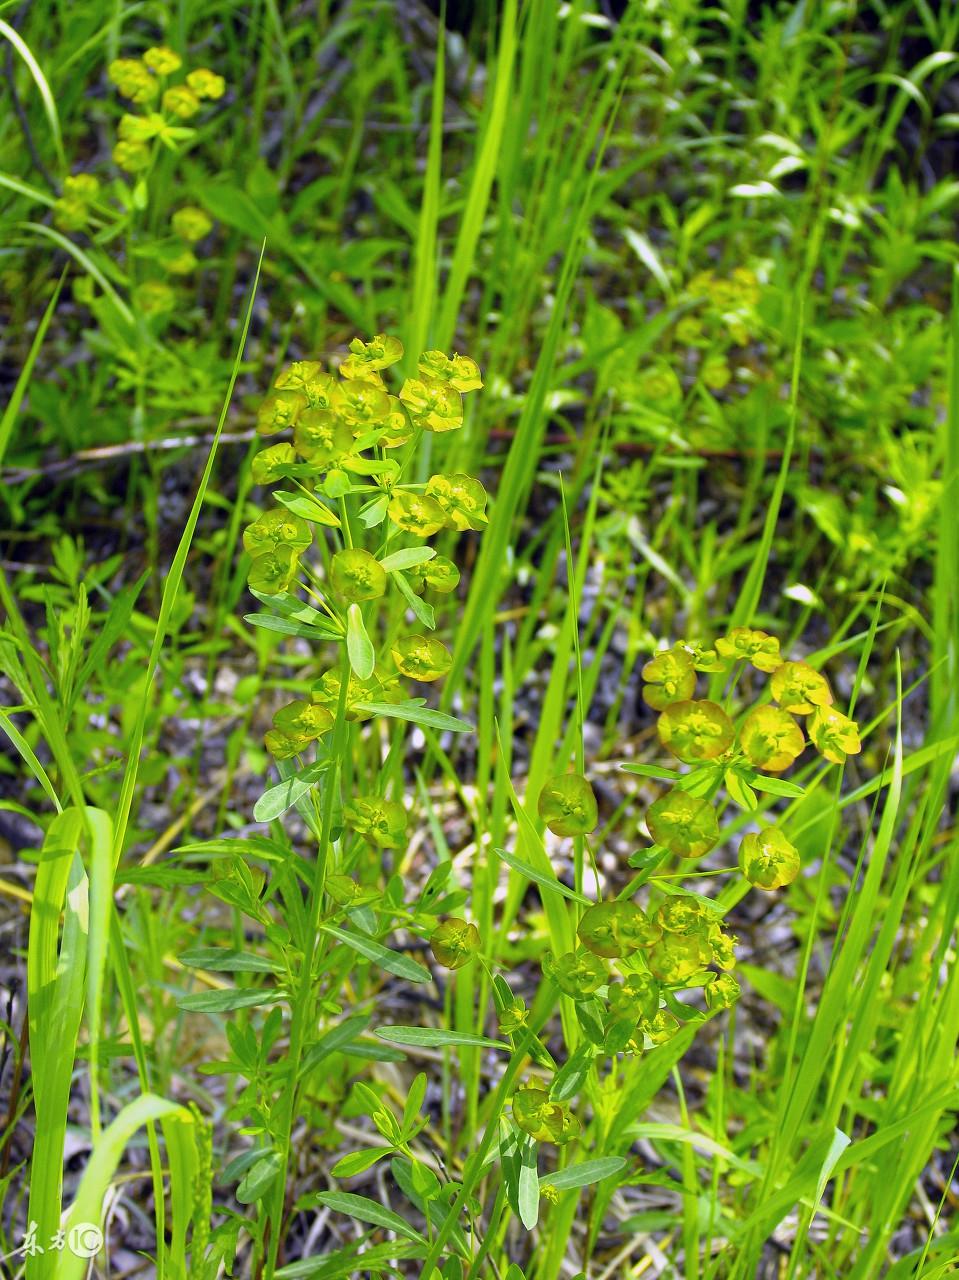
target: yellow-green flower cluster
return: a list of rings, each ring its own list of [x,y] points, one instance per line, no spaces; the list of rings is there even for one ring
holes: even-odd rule
[[[652,909],[644,909],[629,897],[596,902],[584,909],[577,926],[577,949],[558,956],[547,955],[542,969],[563,995],[573,1001],[586,1036],[608,1053],[641,1052],[648,1046],[666,1042],[680,1027],[669,1007],[668,991],[693,985],[708,986],[735,964],[735,938],[722,930],[720,913],[702,898],[675,890]],[[676,790],[657,801],[650,811],[649,826],[663,846],[683,856],[701,856],[716,844],[720,835],[714,811],[706,800]],[[566,774],[550,780],[539,795],[539,815],[554,834],[583,839],[598,825],[598,806],[589,782],[580,775]],[[713,991],[709,1007],[719,1007],[721,998],[731,1003],[739,989],[731,978]]]
[[[677,993],[699,987],[708,1014],[731,1008],[741,993],[735,976],[737,938],[724,928],[722,907],[703,894],[681,886],[686,871],[668,872],[661,866],[671,856],[677,860],[704,859],[722,840],[716,798],[723,786],[732,802],[746,809],[758,809],[755,791],[799,797],[802,788],[773,776],[789,768],[805,749],[806,738],[797,716],[807,716],[806,734],[827,760],[839,762],[861,748],[855,721],[835,709],[828,680],[810,664],[784,659],[777,638],[754,628],[738,626],[717,637],[713,646],[684,641],[654,655],[644,667],[644,702],[656,711],[659,742],[688,770],[629,763],[625,770],[672,783],[646,810],[645,821],[653,846],[636,852],[628,861],[644,872],[617,897],[588,903],[578,882],[575,891],[559,888],[580,907],[573,950],[544,956],[543,974],[570,1004],[563,1015],[575,1017],[585,1042],[607,1055],[644,1053],[669,1041],[689,1018]],[[547,781],[538,798],[538,817],[554,835],[575,840],[576,862],[596,866],[592,839],[599,822],[599,807],[590,782],[579,774],[563,774]],[[750,885],[769,893],[790,884],[802,869],[799,850],[780,827],[762,822],[739,841],[738,868]],[[560,1072],[552,1085],[533,1080],[513,1095],[513,1122],[537,1141],[562,1142],[575,1135],[565,1109],[566,1072]],[[497,1014],[506,1035],[527,1024],[525,1006],[498,977]],[[742,708],[735,699],[737,683],[748,668],[768,678],[770,698]],[[696,697],[698,674],[709,673],[712,697]]]
[[[205,100],[215,101],[222,97],[226,89],[224,78],[207,68],[192,69],[183,79],[175,83],[170,79],[182,71],[183,61],[180,55],[166,46],[153,46],[145,51],[141,59],[123,58],[114,60],[108,67],[108,76],[121,95],[145,111],[143,115],[125,114],[119,123],[119,137],[112,154],[117,166],[129,173],[140,173],[149,168],[153,159],[152,143],[156,140],[173,147],[192,132],[182,124],[199,113]]]
[[[736,267],[726,278],[711,271],[700,272],[689,280],[686,291],[688,298],[699,304],[697,310],[684,316],[677,324],[676,335],[679,341],[692,346],[731,345],[745,346],[757,332],[756,310],[761,297],[761,289],[756,273],[748,267]]]
[[[383,376],[404,357],[399,339],[381,333],[368,342],[355,338],[335,374],[313,359],[295,361],[280,372],[256,413],[257,432],[264,437],[282,437],[255,455],[251,470],[256,485],[286,482],[277,506],[261,514],[246,530],[243,544],[250,555],[249,586],[262,597],[290,597],[302,588],[321,606],[330,634],[345,643],[352,667],[345,711],[348,719],[365,718],[359,704],[397,700],[400,678],[421,682],[437,681],[451,669],[453,655],[434,634],[434,609],[419,598],[428,592],[450,593],[460,577],[454,562],[423,543],[441,531],[456,533],[483,529],[488,495],[477,478],[461,473],[432,475],[425,483],[406,478],[411,452],[396,453],[419,433],[463,425],[462,394],[481,385],[478,367],[467,356],[427,352],[418,361],[417,377],[405,379],[394,395]],[[375,624],[375,605],[392,590],[399,593],[420,624],[410,632],[392,633],[379,662],[367,628]],[[315,739],[294,730],[286,734],[276,720],[266,743],[277,759],[297,755]],[[312,700],[334,711],[339,703],[340,673],[331,671],[313,689]],[[210,225],[200,210],[183,209],[174,218],[175,229],[187,238],[205,233]],[[376,825],[357,800],[348,815],[348,825],[368,838],[393,829]],[[314,565],[305,561],[315,526],[339,544]]]
[[[100,185],[98,179],[93,175],[82,173],[68,176],[64,181],[62,193],[54,204],[53,210],[54,222],[60,229],[68,231],[83,231],[89,223],[92,212],[91,207],[99,192]]]
[[[796,717],[807,716],[808,739],[825,759],[838,764],[862,749],[856,722],[832,706],[833,695],[826,677],[807,663],[783,659],[777,639],[760,630],[737,626],[717,639],[713,650],[684,642],[656,655],[642,670],[647,681],[644,700],[660,713],[657,724],[659,741],[679,760],[695,767],[685,782],[654,803],[647,816],[647,827],[657,844],[679,856],[700,857],[715,845],[719,832],[711,807],[698,789],[701,783],[711,795],[723,782],[735,803],[755,808],[752,786],[767,789],[760,776],[781,774],[801,756],[808,742]],[[747,878],[760,888],[773,889],[790,882],[799,872],[799,855],[780,830],[769,828],[746,837],[740,850],[740,866]],[[740,669],[746,665],[768,676],[772,702],[760,702],[745,711],[738,725],[727,708],[711,700],[694,698],[697,671],[716,673]]]

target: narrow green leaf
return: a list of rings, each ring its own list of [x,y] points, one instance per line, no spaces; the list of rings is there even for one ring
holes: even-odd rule
[[[360,680],[368,680],[373,673],[375,664],[375,653],[373,645],[367,633],[359,605],[354,603],[349,606],[346,643],[351,669]]]
[[[619,768],[625,772],[636,775],[658,779],[673,781],[679,780],[682,776],[679,772],[665,767],[647,764],[622,763]]]
[[[309,792],[329,766],[329,760],[323,760],[287,778],[270,788],[261,795],[254,806],[253,814],[256,822],[269,822],[290,808]]]
[[[235,1192],[236,1200],[242,1204],[251,1204],[261,1199],[275,1181],[282,1167],[282,1157],[279,1151],[271,1151],[267,1156],[258,1159],[239,1184]]]
[[[426,968],[401,953],[392,950],[373,940],[331,925],[322,925],[323,930],[386,971],[410,981],[423,983],[431,981],[431,974]]]
[[[514,854],[497,847],[495,851],[503,861],[515,870],[551,893],[556,894],[587,906],[593,905],[590,899],[563,884],[556,878],[551,879],[538,871]]]
[[[365,1197],[346,1192],[321,1192],[316,1197],[318,1203],[361,1222],[365,1222],[389,1230],[418,1243],[425,1243],[423,1237],[408,1224],[406,1220],[377,1202]]]
[[[238,990],[233,988],[226,990],[215,990],[189,994],[178,997],[176,1002],[178,1007],[187,1011],[196,1012],[218,1013],[275,1003],[278,997],[275,992],[263,990]]]
[[[0,464],[2,464],[15,421],[31,378],[34,366],[57,306],[67,270],[65,267],[58,281],[48,304],[33,336],[29,350],[23,363],[9,399],[0,421]]]
[[[794,798],[798,798],[804,795],[804,789],[797,784],[781,778],[757,774],[756,776],[750,778],[749,785],[755,790],[770,794]]]
[[[393,570],[391,577],[395,585],[418,620],[429,630],[435,630],[435,613],[432,607],[420,597],[416,595],[406,578],[402,573]]]
[[[339,517],[327,506],[317,499],[312,499],[304,494],[279,490],[274,490],[272,495],[278,502],[296,515],[310,522],[336,528],[340,527]]]
[[[179,958],[182,964],[191,968],[200,968],[215,972],[254,972],[269,973],[279,971],[279,966],[265,958],[249,952],[218,947],[196,947],[183,952]]]
[[[340,641],[343,637],[333,626],[331,622],[318,618],[316,622],[299,622],[293,619],[266,613],[244,615],[244,621],[252,626],[285,635],[295,636],[314,641],[321,637]]]
[[[386,1146],[348,1153],[336,1162],[330,1171],[333,1177],[344,1178],[355,1176],[366,1171],[383,1158],[391,1155],[393,1147]]]
[[[417,701],[411,700],[395,704],[382,702],[357,703],[355,708],[376,715],[388,716],[431,728],[463,733],[474,733],[476,728],[467,722],[440,711],[436,711],[422,705]]]
[[[517,1185],[517,1202],[520,1219],[527,1230],[531,1231],[536,1227],[539,1215],[540,1185],[537,1168],[537,1147],[535,1141],[526,1134],[525,1139],[520,1148],[520,1161]]]
[[[580,1187],[591,1185],[621,1171],[626,1165],[627,1161],[623,1157],[609,1156],[582,1162],[550,1174],[540,1180],[540,1185],[548,1185],[558,1190]]]
[[[300,1073],[303,1078],[330,1055],[351,1046],[351,1042],[365,1030],[371,1019],[366,1015],[357,1015],[345,1019],[327,1030],[321,1038],[306,1051],[301,1064]]]
[[[388,572],[394,572],[407,569],[426,562],[435,557],[436,553],[433,548],[424,546],[401,549],[384,557],[380,562],[381,567]]]
[[[388,1025],[375,1030],[374,1035],[388,1042],[414,1047],[470,1046],[494,1048],[510,1051],[510,1046],[504,1042],[471,1033],[439,1028],[412,1027]]]

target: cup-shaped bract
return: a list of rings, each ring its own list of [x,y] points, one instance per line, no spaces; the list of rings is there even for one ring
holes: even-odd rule
[[[242,537],[244,549],[253,556],[262,555],[284,545],[292,549],[296,554],[300,554],[311,545],[313,536],[308,523],[284,508],[273,508],[263,513],[244,530]]]
[[[684,640],[681,647],[690,654],[696,672],[712,673],[723,671],[728,664],[719,654],[717,649],[708,647],[697,641]]]
[[[662,982],[672,984],[682,983],[695,973],[702,971],[712,962],[712,952],[706,939],[701,933],[664,933],[660,940],[644,954],[651,974]]]
[[[734,935],[725,933],[717,921],[709,926],[707,933],[707,941],[711,952],[712,962],[716,967],[725,970],[734,968],[736,963],[735,948],[739,939]]]
[[[801,714],[812,713],[817,706],[828,706],[834,701],[828,682],[822,674],[804,662],[789,661],[783,663],[772,675],[770,685],[771,695],[783,710]]]
[[[788,768],[802,753],[805,747],[805,740],[801,729],[792,716],[782,709],[768,705],[756,707],[745,717],[740,729],[740,744],[751,764],[765,772],[778,773]]]
[[[783,662],[778,638],[771,636],[764,632],[746,627],[734,627],[724,636],[718,638],[715,645],[718,655],[727,660],[748,662],[759,671],[769,673],[775,671]]]
[[[650,920],[644,911],[632,901],[617,901],[615,905],[617,909],[615,917],[615,932],[625,955],[630,955],[638,949],[652,946],[662,934],[662,929],[656,921]]]
[[[316,467],[325,468],[338,462],[353,449],[354,439],[351,429],[329,409],[309,407],[300,414],[294,425],[294,447],[299,455]]]
[[[708,929],[711,919],[707,909],[699,900],[691,896],[683,894],[669,897],[658,909],[655,918],[663,930],[669,933],[686,935],[705,934]]]
[[[275,389],[299,391],[306,395],[309,407],[330,409],[333,391],[338,384],[337,379],[332,375],[324,371],[322,364],[318,361],[293,361],[276,376],[274,383]]]
[[[291,474],[297,465],[297,455],[292,445],[285,443],[270,446],[257,453],[252,460],[251,471],[254,483],[258,485],[266,485]]]
[[[708,1010],[721,1010],[731,1008],[739,998],[741,993],[739,982],[729,973],[721,973],[713,976],[704,988],[704,997]]]
[[[538,801],[538,814],[552,833],[559,836],[584,836],[594,830],[598,822],[598,807],[594,793],[587,779],[577,774],[565,774],[550,779],[541,790]]]
[[[113,159],[117,165],[127,173],[138,173],[149,167],[152,158],[150,148],[145,142],[120,139],[116,144],[111,153]]]
[[[646,1035],[654,1045],[660,1045],[670,1041],[680,1028],[679,1020],[668,1009],[660,1008],[650,1019],[640,1019],[637,1029],[637,1035],[639,1039],[637,1047],[642,1048],[641,1037]]]
[[[380,848],[396,848],[404,844],[407,827],[407,815],[402,803],[371,795],[355,797],[344,806],[343,815],[346,823],[369,842]]]
[[[468,475],[460,473],[452,475],[433,475],[427,484],[425,494],[443,509],[447,523],[453,528],[459,530],[478,530],[488,522],[485,512],[487,495],[482,483]]]
[[[581,943],[593,954],[606,958],[614,958],[623,956],[625,951],[618,937],[615,922],[619,904],[615,902],[603,902],[594,904],[587,909],[578,925],[577,934]]]
[[[800,856],[798,850],[779,829],[771,826],[764,828],[757,833],[749,833],[742,840],[739,853],[739,866],[744,876],[753,886],[764,890],[771,891],[789,884],[795,879],[800,869]]]
[[[659,652],[643,666],[642,673],[645,684],[642,695],[644,700],[651,708],[661,711],[674,702],[689,700],[695,690],[696,674],[692,656],[683,648],[677,646],[670,650]]]
[[[731,745],[735,736],[735,728],[727,713],[715,702],[705,699],[674,702],[659,715],[657,728],[661,743],[679,759],[689,764],[715,759],[723,754]]]
[[[332,559],[330,567],[330,583],[334,592],[342,599],[352,603],[360,603],[384,596],[388,582],[388,574],[372,554],[360,548],[347,548],[337,552]]]
[[[705,798],[693,796],[685,791],[674,788],[654,802],[646,813],[647,826],[654,841],[679,857],[695,858],[702,857],[715,846],[719,838],[719,828],[715,810]]]
[[[419,594],[428,589],[444,594],[452,592],[457,586],[460,580],[460,572],[457,566],[445,556],[435,556],[431,559],[410,569],[407,574],[411,586],[415,593]]]
[[[557,957],[547,956],[544,961],[544,971],[556,984],[563,993],[575,1000],[588,1000],[607,980],[607,971],[600,961],[593,955],[587,952],[569,952]]]
[[[432,952],[438,963],[452,970],[456,970],[464,966],[479,953],[482,943],[480,934],[475,925],[460,918],[452,917],[437,926],[431,935],[429,941]]]
[[[212,221],[205,211],[196,206],[187,205],[182,207],[174,212],[171,219],[174,232],[183,240],[189,243],[194,243],[207,235],[212,228]]]
[[[634,1021],[653,1018],[659,1008],[660,987],[650,973],[631,973],[620,983],[611,983],[609,987],[608,1000],[611,1012],[618,1017],[632,1017]]]
[[[454,354],[451,358],[436,349],[422,353],[418,363],[418,370],[424,377],[446,382],[457,391],[465,393],[479,388],[483,385],[478,365],[470,357]]]
[[[298,565],[298,553],[287,544],[279,544],[273,550],[254,556],[247,574],[247,581],[251,589],[266,595],[275,595],[285,593],[296,576]]]
[[[343,377],[349,379],[362,378],[395,364],[401,359],[404,353],[403,344],[398,338],[378,333],[367,343],[356,337],[349,343],[350,355],[340,364],[340,372]]]
[[[135,59],[117,59],[108,64],[108,77],[117,88],[121,95],[140,105],[144,105],[152,101],[157,96],[160,87],[157,78],[142,61]]]
[[[372,676],[364,680],[351,671],[348,677],[345,704],[345,718],[353,722],[360,722],[370,719],[374,713],[360,710],[362,704],[380,702],[395,702],[403,700],[403,693],[394,685],[394,680],[387,676],[377,667]],[[311,695],[314,701],[323,703],[334,710],[338,707],[341,684],[341,672],[335,668],[324,673],[312,686]]]
[[[311,741],[319,737],[333,727],[334,718],[328,708],[323,705],[304,700],[295,700],[277,711],[273,718],[273,727],[280,733],[289,738]]]
[[[200,109],[200,100],[192,88],[187,84],[172,86],[163,92],[161,103],[163,112],[180,120],[191,119]]]
[[[442,433],[460,428],[463,424],[463,412],[461,396],[450,384],[434,378],[406,379],[398,396],[407,409],[414,425],[433,432]]]
[[[303,751],[309,746],[311,739],[299,737],[289,737],[275,728],[267,731],[264,737],[264,744],[266,748],[274,758],[279,761],[289,759]]]
[[[575,1137],[580,1127],[566,1104],[553,1101],[546,1089],[536,1084],[528,1084],[514,1094],[512,1100],[512,1114],[517,1126],[536,1140],[562,1144]]]
[[[829,761],[839,764],[843,763],[848,755],[858,754],[861,750],[861,741],[858,726],[855,721],[833,707],[817,707],[807,722],[810,740],[819,752]]]
[[[147,49],[142,56],[143,63],[152,71],[158,75],[165,76],[172,74],[182,66],[182,59],[175,51],[166,46],[154,46]]]
[[[224,77],[208,68],[202,67],[190,71],[187,76],[187,83],[199,99],[219,100],[224,94],[226,89],[226,82]]]
[[[376,426],[386,421],[391,411],[388,393],[384,388],[370,379],[351,378],[336,385],[331,396],[331,406],[334,412],[354,430]]]
[[[452,665],[452,656],[447,648],[435,637],[424,635],[413,635],[396,640],[391,647],[391,655],[398,670],[404,675],[412,679],[423,682],[429,682],[439,679],[449,671]]]
[[[430,537],[446,525],[446,514],[442,507],[432,498],[406,490],[397,489],[393,494],[387,509],[388,518],[401,529],[422,538]]]
[[[377,442],[383,448],[397,448],[404,444],[412,437],[413,427],[400,400],[397,396],[389,395],[390,410],[384,422],[380,427]]]

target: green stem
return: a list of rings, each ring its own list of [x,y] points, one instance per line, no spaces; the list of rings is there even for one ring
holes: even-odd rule
[[[287,1084],[283,1097],[284,1104],[280,1127],[282,1163],[276,1182],[270,1217],[271,1234],[265,1280],[272,1280],[276,1267],[281,1236],[296,1110],[298,1076],[315,988],[313,970],[318,950],[319,927],[330,848],[334,798],[338,779],[338,762],[343,759],[347,724],[345,716],[349,678],[348,656],[344,645],[341,661],[341,677],[338,703],[330,750],[334,766],[330,773],[323,797],[322,824],[314,871],[304,958],[299,984],[292,1009]]]
[[[461,1186],[434,1240],[420,1273],[420,1280],[432,1280],[433,1272],[447,1240],[484,1168],[486,1157],[496,1134],[507,1095],[528,1055],[528,1049],[552,1013],[552,1003],[535,1025],[528,1028],[519,1042],[492,1098],[490,1115],[479,1146],[465,1166]]]

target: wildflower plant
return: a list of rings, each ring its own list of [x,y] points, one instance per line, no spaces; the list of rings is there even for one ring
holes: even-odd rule
[[[803,795],[799,785],[782,777],[811,743],[828,762],[840,762],[861,749],[855,721],[834,708],[829,681],[808,663],[783,659],[775,636],[740,626],[717,639],[713,648],[685,641],[656,654],[644,667],[644,701],[657,712],[657,736],[674,764],[623,764],[623,770],[670,784],[645,810],[645,825],[653,842],[629,859],[638,873],[616,897],[594,900],[563,890],[574,902],[575,946],[564,954],[545,954],[542,974],[571,1006],[575,1031],[565,1022],[567,1044],[578,1045],[566,1064],[547,1067],[517,1086],[511,1104],[512,1137],[508,1131],[502,1147],[506,1180],[510,1182],[509,1143],[566,1144],[583,1132],[574,1099],[592,1069],[609,1060],[609,1081],[617,1079],[616,1060],[649,1054],[708,1017],[732,1006],[741,994],[735,975],[737,938],[725,927],[723,903],[703,890],[704,882],[742,876],[749,886],[769,893],[790,884],[800,872],[800,853],[782,826],[761,819],[739,839],[737,864],[723,869],[696,871],[697,892],[683,886],[694,866],[724,843],[720,820],[729,802],[750,820],[760,807],[758,792],[784,798]],[[584,842],[589,856],[596,854],[589,842],[600,818],[591,784],[581,775],[567,774],[549,780],[539,795],[538,814],[554,837]],[[500,1028],[511,1031],[526,1023],[525,1011],[499,995]],[[740,676],[748,669],[768,680],[769,702],[750,683],[751,705],[743,705]],[[725,690],[721,701],[695,695],[703,673]],[[510,1191],[522,1216],[518,1182]],[[536,1221],[527,1204],[524,1222]]]
[[[379,738],[377,725],[417,724],[427,731],[469,731],[467,723],[427,707],[419,689],[442,679],[453,659],[438,635],[434,605],[455,590],[460,572],[427,539],[482,530],[488,497],[478,478],[442,472],[417,480],[415,467],[423,435],[462,427],[465,394],[482,386],[478,367],[467,356],[425,352],[411,377],[394,380],[392,371],[405,355],[399,339],[379,334],[367,342],[356,338],[335,373],[313,360],[296,361],[281,371],[256,413],[263,446],[252,460],[253,481],[270,489],[268,501],[242,532],[249,589],[263,608],[246,619],[256,629],[309,644],[316,657],[334,659],[273,713],[263,741],[281,779],[264,792],[253,815],[267,822],[294,809],[316,843],[315,861],[292,871],[288,851],[273,843],[269,879],[241,856],[230,857],[211,890],[266,930],[277,988],[266,1000],[290,1007],[289,1048],[280,1062],[257,1048],[255,1069],[238,1061],[234,1066],[255,1079],[232,1113],[258,1141],[258,1156],[245,1171],[236,1195],[243,1203],[263,1202],[258,1250],[271,1275],[288,1207],[285,1199],[294,1124],[302,1106],[304,1082],[323,1056],[315,1027],[343,1012],[343,993],[354,964],[415,983],[430,981],[428,968],[380,940],[399,926],[420,936],[437,964],[453,972],[471,963],[481,946],[477,928],[459,915],[465,895],[441,891],[449,871],[440,867],[412,904],[395,869],[404,858],[410,822],[399,769],[388,782],[370,748]],[[366,1110],[395,1149],[411,1157],[405,1136],[416,1130],[415,1111],[396,1129],[374,1091],[366,1088]],[[389,1057],[396,1052],[360,1039],[370,1016],[345,1018],[351,1050],[364,1057]],[[210,1003],[203,993],[180,1000],[185,1009],[233,1009],[230,995]],[[358,1171],[354,1159],[336,1166],[340,1177]],[[413,1160],[414,1177],[425,1178],[425,1166]],[[300,902],[300,881],[308,883],[306,903]]]

